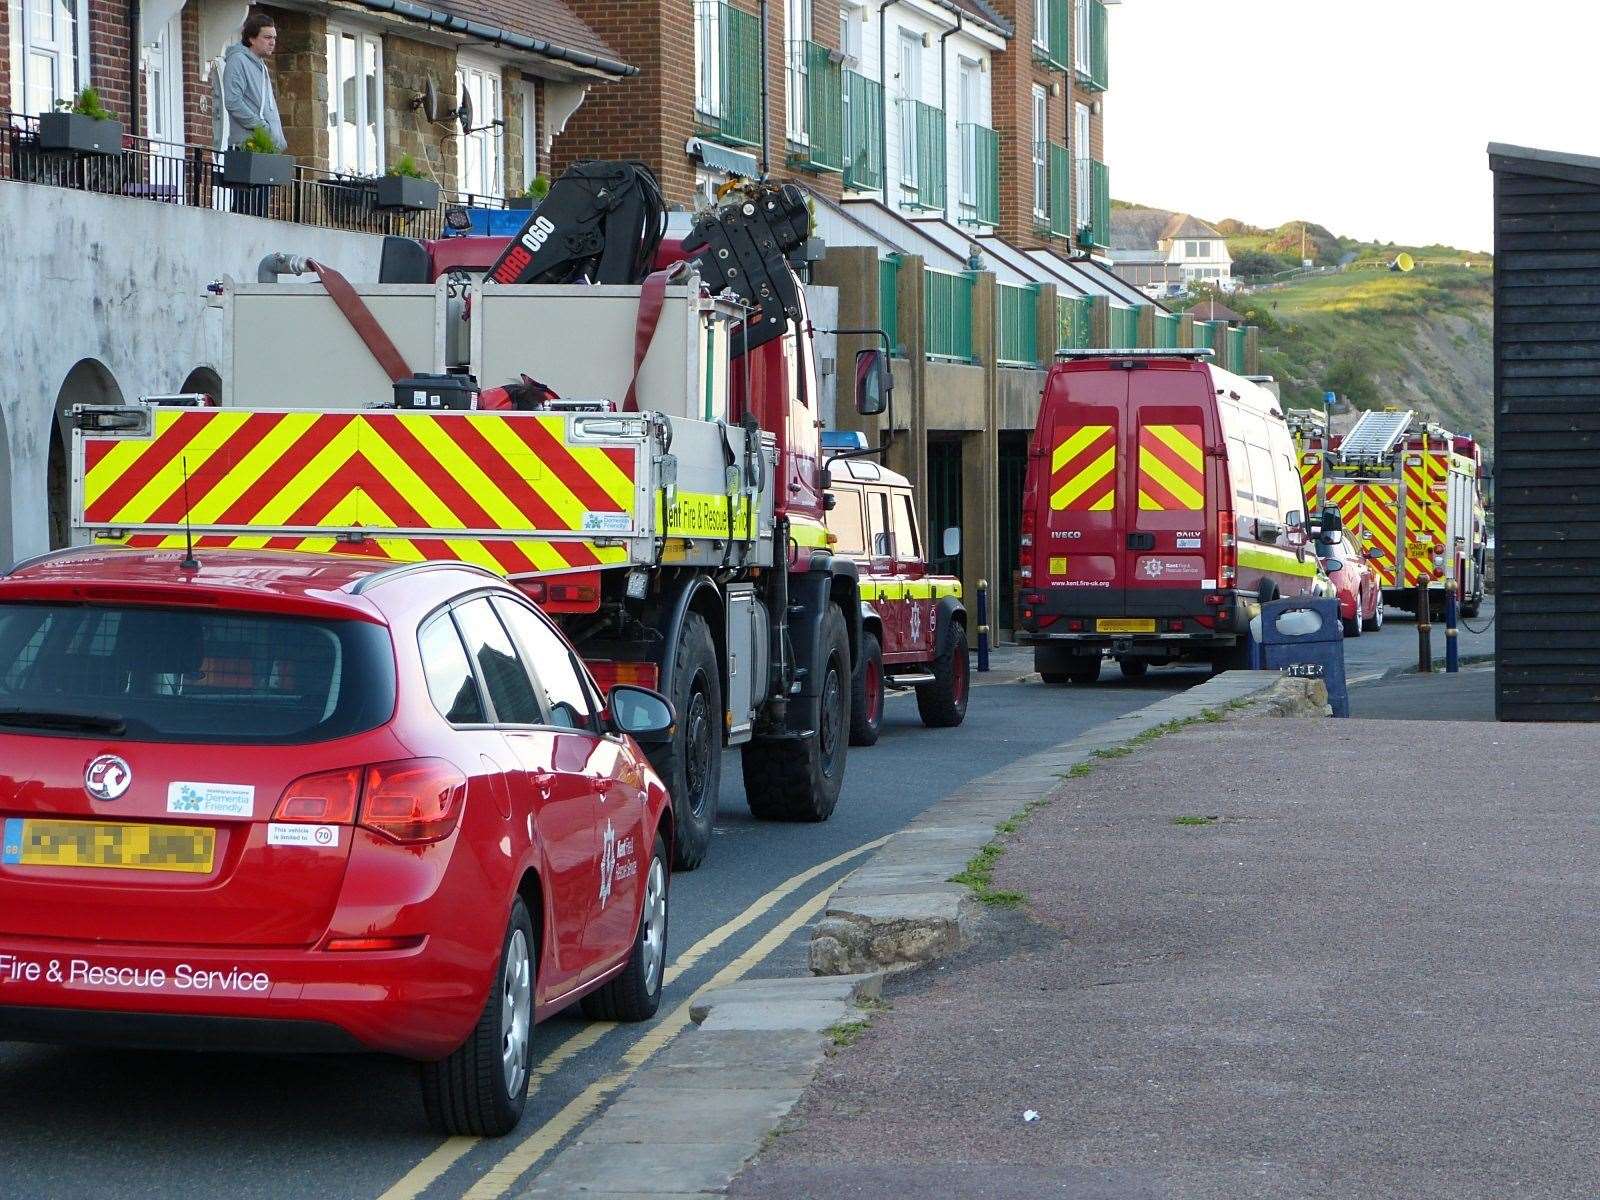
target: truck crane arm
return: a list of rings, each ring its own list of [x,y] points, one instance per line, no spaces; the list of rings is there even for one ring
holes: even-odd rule
[[[641,162],[593,161],[576,164],[559,178],[513,240],[489,269],[488,277],[501,284],[558,283],[636,284],[642,281],[651,268],[665,229],[665,206],[656,177]]]

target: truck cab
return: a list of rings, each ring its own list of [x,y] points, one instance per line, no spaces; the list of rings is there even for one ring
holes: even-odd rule
[[[886,691],[915,688],[922,722],[931,727],[952,727],[964,721],[969,688],[967,618],[957,577],[930,572],[927,547],[918,526],[914,493],[907,477],[862,457],[832,460],[826,526],[832,553],[857,565],[862,628],[861,647],[852,681],[852,745],[871,745],[879,739]],[[945,554],[959,552],[959,531],[945,530]]]

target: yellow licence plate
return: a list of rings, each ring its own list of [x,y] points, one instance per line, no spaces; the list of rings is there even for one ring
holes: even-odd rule
[[[1155,619],[1096,619],[1096,631],[1104,633],[1155,633]]]
[[[216,830],[204,827],[11,818],[4,821],[0,863],[7,865],[62,867],[94,867],[209,874],[213,865]]]

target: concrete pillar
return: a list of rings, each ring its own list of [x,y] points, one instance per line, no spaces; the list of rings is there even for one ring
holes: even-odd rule
[[[832,247],[813,268],[813,283],[837,288],[839,301],[837,325],[841,328],[880,328],[882,320],[878,257],[873,249],[865,247]],[[837,383],[834,425],[841,430],[864,432],[870,445],[876,443],[884,418],[858,416],[854,408],[854,358],[859,350],[881,347],[880,339],[867,335],[840,335],[837,339]],[[902,372],[896,363],[894,400],[897,416],[904,401]]]
[[[1138,307],[1137,346],[1144,348],[1153,348],[1156,340],[1156,310],[1154,306],[1146,304]]]
[[[1194,334],[1194,319],[1191,313],[1186,311],[1179,314],[1178,345],[1184,348],[1191,348],[1195,347]]]
[[[1260,350],[1259,327],[1249,326],[1246,330],[1246,340],[1245,361],[1243,373],[1253,375],[1262,373]]]
[[[962,535],[963,539],[963,591],[969,611],[975,615],[968,629],[975,644],[976,638],[976,601],[978,581],[988,582],[991,632],[995,624],[999,577],[998,478],[998,406],[997,325],[998,313],[996,277],[990,272],[976,274],[972,296],[973,351],[984,372],[984,426],[981,432],[965,435],[962,448],[963,491]]]
[[[895,423],[897,427],[888,456],[888,465],[906,476],[913,486],[920,528],[929,530],[927,505],[928,433],[926,402],[927,370],[924,306],[924,258],[914,255],[903,255],[898,272],[898,343],[905,351],[905,359],[896,361]]]
[[[1038,361],[1047,368],[1054,360],[1056,350],[1060,348],[1058,309],[1058,293],[1055,285],[1046,283],[1037,285],[1038,297],[1036,307],[1037,325],[1036,342]]]
[[[1091,346],[1098,348],[1108,348],[1111,344],[1110,321],[1110,299],[1105,296],[1094,296],[1091,302]]]

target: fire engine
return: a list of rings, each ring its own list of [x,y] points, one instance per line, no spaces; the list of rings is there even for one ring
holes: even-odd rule
[[[820,390],[803,288],[795,271],[810,225],[802,192],[791,186],[748,184],[699,217],[682,241],[665,240],[666,214],[652,175],[635,163],[582,163],[565,173],[515,238],[385,239],[379,283],[358,286],[316,262],[272,254],[259,267],[259,282],[223,288],[232,337],[225,407],[139,404],[80,409],[74,441],[74,528],[98,544],[298,549],[416,561],[460,558],[504,575],[558,619],[603,688],[622,681],[660,688],[678,713],[672,740],[651,754],[676,803],[676,866],[696,867],[711,844],[724,746],[740,746],[747,803],[757,817],[818,822],[833,813],[846,767],[851,684],[863,639],[857,564],[828,549],[818,434]],[[858,408],[878,413],[891,381],[882,351],[866,350],[857,365]],[[497,392],[495,410],[485,411],[479,382]],[[315,274],[318,283],[278,282],[280,274]]]
[[[1364,412],[1347,434],[1330,434],[1319,413],[1294,413],[1290,420],[1298,442],[1300,471],[1308,508],[1315,514],[1331,508],[1339,513],[1346,536],[1374,551],[1371,560],[1380,577],[1385,604],[1416,613],[1418,585],[1427,588],[1431,613],[1442,615],[1446,589],[1455,588],[1464,617],[1478,616],[1485,592],[1485,522],[1479,482],[1482,472],[1482,451],[1473,437],[1454,433],[1408,409]]]

